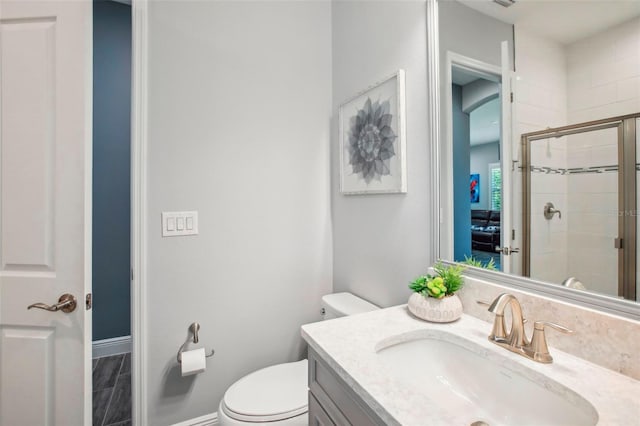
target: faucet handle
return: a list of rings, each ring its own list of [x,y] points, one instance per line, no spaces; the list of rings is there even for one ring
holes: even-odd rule
[[[570,329],[559,324],[545,321],[535,321],[534,324],[534,330],[539,330],[543,332],[544,332],[544,327],[547,326],[552,328],[558,331],[562,332],[566,334],[570,334],[574,333],[574,331]]]
[[[549,327],[566,334],[573,334],[574,331],[561,325],[555,323],[544,321],[535,321],[533,334],[530,343],[523,348],[523,351],[530,357],[536,361],[543,363],[551,363],[553,359],[549,352],[547,342],[546,343],[545,327]]]

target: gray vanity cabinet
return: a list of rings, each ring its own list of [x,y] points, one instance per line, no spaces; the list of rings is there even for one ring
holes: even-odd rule
[[[341,426],[353,425],[357,426],[386,425],[339,376],[310,348],[308,357],[309,365],[309,425],[314,426],[336,425]]]
[[[331,426],[335,424],[316,399],[309,390],[309,426]]]

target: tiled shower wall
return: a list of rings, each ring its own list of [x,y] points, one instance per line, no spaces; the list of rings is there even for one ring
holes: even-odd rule
[[[567,115],[570,123],[577,123],[633,113],[640,111],[640,17],[566,47],[568,92]],[[573,212],[569,226],[569,269],[580,273],[579,279],[590,289],[617,296],[617,251],[613,246],[613,239],[618,235],[618,191],[617,172],[606,172],[601,174],[576,174],[569,177],[569,205]],[[618,164],[617,134],[615,130],[610,129],[586,134],[572,136],[568,148],[568,167],[585,167]]]
[[[577,277],[588,289],[616,296],[618,292],[618,251],[614,245],[614,240],[618,235],[618,171],[605,171],[601,173],[582,173],[568,175],[568,191],[567,195],[569,215],[567,241],[569,249],[567,260],[569,273]],[[567,147],[567,167],[574,168],[617,165],[618,161],[617,128],[612,128],[569,136]]]
[[[568,208],[568,192],[569,176],[560,174],[537,172],[531,172],[531,230],[530,234],[531,244],[531,261],[530,266],[531,276],[544,281],[555,282],[561,282],[568,276],[568,225],[571,219],[571,213]],[[538,167],[548,167],[554,169],[566,167],[567,153],[565,138],[534,141],[531,146],[531,164]],[[561,212],[562,218],[556,215],[548,221],[544,216],[544,206],[549,202],[553,203],[554,207]]]
[[[566,49],[567,64],[568,98],[567,111],[570,124],[633,113],[640,111],[640,18],[636,18],[613,28],[570,45]]]
[[[536,130],[632,113],[640,111],[640,18],[623,24],[570,45],[565,46],[516,27],[516,69],[514,117],[516,135]],[[615,294],[617,272],[616,253],[611,239],[617,235],[617,183],[615,171],[601,174],[558,175],[534,173],[532,177],[531,271],[533,276],[553,282],[561,282],[572,272],[591,289]],[[535,142],[532,151],[532,165],[565,168],[617,164],[617,140],[609,130],[576,136]],[[544,220],[542,213],[543,205],[550,200],[562,213],[562,219]],[[516,196],[514,202],[521,204],[520,175],[516,174]],[[518,136],[513,145],[520,146]]]
[[[520,153],[520,134],[564,125],[567,121],[566,112],[566,66],[564,49],[561,45],[516,27],[516,78],[514,82],[514,125],[515,131],[514,152]],[[532,275],[546,281],[559,282],[566,278],[567,237],[567,225],[568,219],[563,216],[563,220],[546,221],[543,216],[543,209],[546,202],[552,201],[557,209],[566,212],[567,177],[559,174],[545,174],[537,173],[533,176],[531,189],[532,229],[536,232],[531,232],[531,265]],[[566,144],[559,139],[537,141],[532,148],[532,165],[558,168],[566,165]],[[517,172],[514,176],[514,202],[518,207],[522,202],[521,174]],[[518,214],[514,214],[514,229],[521,229],[522,217]],[[521,260],[518,256],[514,265],[514,272],[518,273]],[[520,241],[514,241],[514,247],[520,247]]]

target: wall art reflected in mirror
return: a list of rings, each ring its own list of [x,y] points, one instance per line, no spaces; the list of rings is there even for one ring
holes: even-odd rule
[[[638,288],[637,195],[640,180],[636,152],[640,131],[637,116],[640,112],[640,2],[517,1],[507,8],[493,1],[463,0],[437,1],[439,18],[440,72],[440,258],[461,262],[471,258],[485,265],[491,261],[499,271],[585,292],[636,301],[640,292]],[[476,203],[469,196],[469,175],[478,175],[481,197]],[[448,23],[464,21],[466,30],[460,33]],[[500,46],[506,41],[507,53]]]

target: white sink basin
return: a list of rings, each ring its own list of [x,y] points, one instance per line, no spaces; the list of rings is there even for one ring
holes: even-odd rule
[[[594,407],[585,399],[570,389],[540,373],[515,362],[499,353],[502,349],[492,350],[450,333],[436,330],[420,330],[385,339],[376,345],[377,355],[391,375],[415,389],[423,390],[429,398],[425,404],[436,403],[439,409],[464,415],[464,424],[488,425],[575,426],[597,425],[598,415]]]

